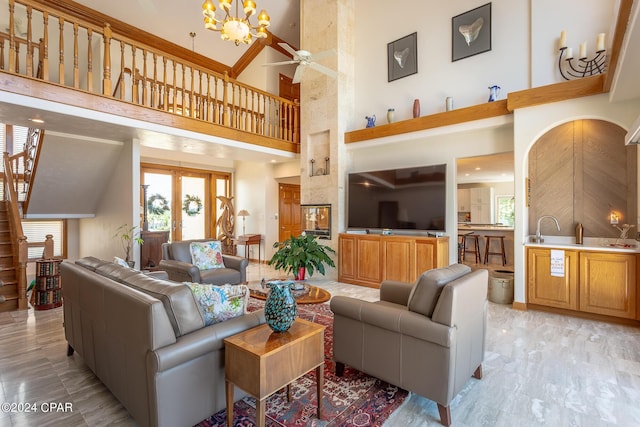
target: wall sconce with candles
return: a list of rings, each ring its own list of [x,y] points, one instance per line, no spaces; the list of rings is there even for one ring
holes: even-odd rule
[[[315,164],[316,160],[314,159],[310,159],[310,175],[308,176],[315,176],[328,175],[329,173],[329,157],[325,157],[324,159],[325,163],[325,167],[323,168],[314,169]]]
[[[596,40],[596,55],[591,59],[587,59],[587,42],[580,43],[578,60],[574,62],[573,51],[571,47],[567,47],[566,39],[567,35],[566,31],[562,31],[560,35],[559,44],[559,55],[558,66],[562,77],[566,80],[573,78],[580,78],[603,73],[606,69],[605,33],[598,33]],[[563,58],[567,65],[563,68]]]

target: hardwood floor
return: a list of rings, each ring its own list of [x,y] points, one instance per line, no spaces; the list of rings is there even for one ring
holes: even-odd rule
[[[505,305],[490,303],[483,380],[470,379],[466,387],[452,402],[451,409],[454,426],[631,426],[640,424],[640,330],[636,328],[533,311],[516,311]],[[35,404],[38,413],[0,411],[0,426],[131,426],[135,425],[125,410],[83,363],[79,355],[67,357],[62,322],[62,308],[46,311],[26,311],[0,314],[0,402]],[[412,394],[387,421],[384,426],[440,426],[436,403]],[[377,299],[378,290],[312,278],[313,285],[322,286],[334,295],[348,295],[371,301]],[[273,277],[274,272],[263,264],[251,263],[248,274],[250,280]],[[44,412],[44,403],[63,404],[54,411]]]

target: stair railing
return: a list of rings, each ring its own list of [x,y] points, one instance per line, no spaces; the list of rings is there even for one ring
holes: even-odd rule
[[[12,244],[12,249],[17,281],[18,303],[18,309],[22,310],[27,309],[28,305],[26,293],[27,287],[27,278],[26,273],[28,257],[28,248],[27,239],[23,232],[21,221],[20,203],[14,184],[14,180],[10,158],[9,154],[5,152],[3,157],[4,163],[4,195],[7,206],[10,233]]]
[[[288,142],[298,143],[299,104],[250,86],[229,77],[228,71],[219,72],[202,66],[207,62],[195,56],[189,60],[166,51],[158,50],[154,45],[169,46],[165,40],[148,37],[138,40],[113,32],[110,23],[97,24],[105,15],[89,14],[74,14],[52,2],[53,6],[41,1],[27,0],[9,0],[9,33],[0,33],[0,50],[3,54],[0,69],[16,74],[110,98],[239,130]],[[127,69],[131,71],[130,87],[126,89],[123,79]],[[118,90],[112,92],[112,73],[120,76],[115,83]],[[10,49],[5,50],[7,40]],[[58,54],[50,56],[50,51]],[[5,51],[8,59],[5,64]]]

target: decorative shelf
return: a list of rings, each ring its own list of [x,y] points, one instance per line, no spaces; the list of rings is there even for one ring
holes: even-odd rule
[[[489,118],[512,114],[515,109],[555,102],[603,93],[606,74],[601,74],[596,76],[588,77],[520,91],[508,94],[506,99],[448,111],[378,126],[371,128],[360,129],[345,133],[344,140],[346,144],[370,140],[424,130],[453,125]]]
[[[407,133],[463,123],[471,121],[511,114],[507,109],[507,100],[499,100],[501,101],[489,102],[474,106],[456,109],[446,112],[439,113],[377,126],[375,127],[361,129],[345,133],[345,143],[352,143]]]

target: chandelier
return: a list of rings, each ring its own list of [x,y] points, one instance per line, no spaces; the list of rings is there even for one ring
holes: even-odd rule
[[[219,0],[219,8],[225,13],[224,19],[220,20],[216,19],[215,12],[215,7],[212,0],[205,0],[202,6],[205,24],[205,28],[214,31],[220,31],[222,40],[229,40],[235,42],[237,47],[240,43],[251,44],[253,37],[262,38],[267,38],[267,28],[270,24],[270,18],[264,9],[257,15],[258,25],[253,26],[249,20],[256,12],[256,3],[252,0],[244,0],[243,5],[244,17],[239,16],[238,5],[240,1],[236,0],[235,17],[230,14],[232,6],[233,0]],[[220,22],[221,26],[217,27]]]

